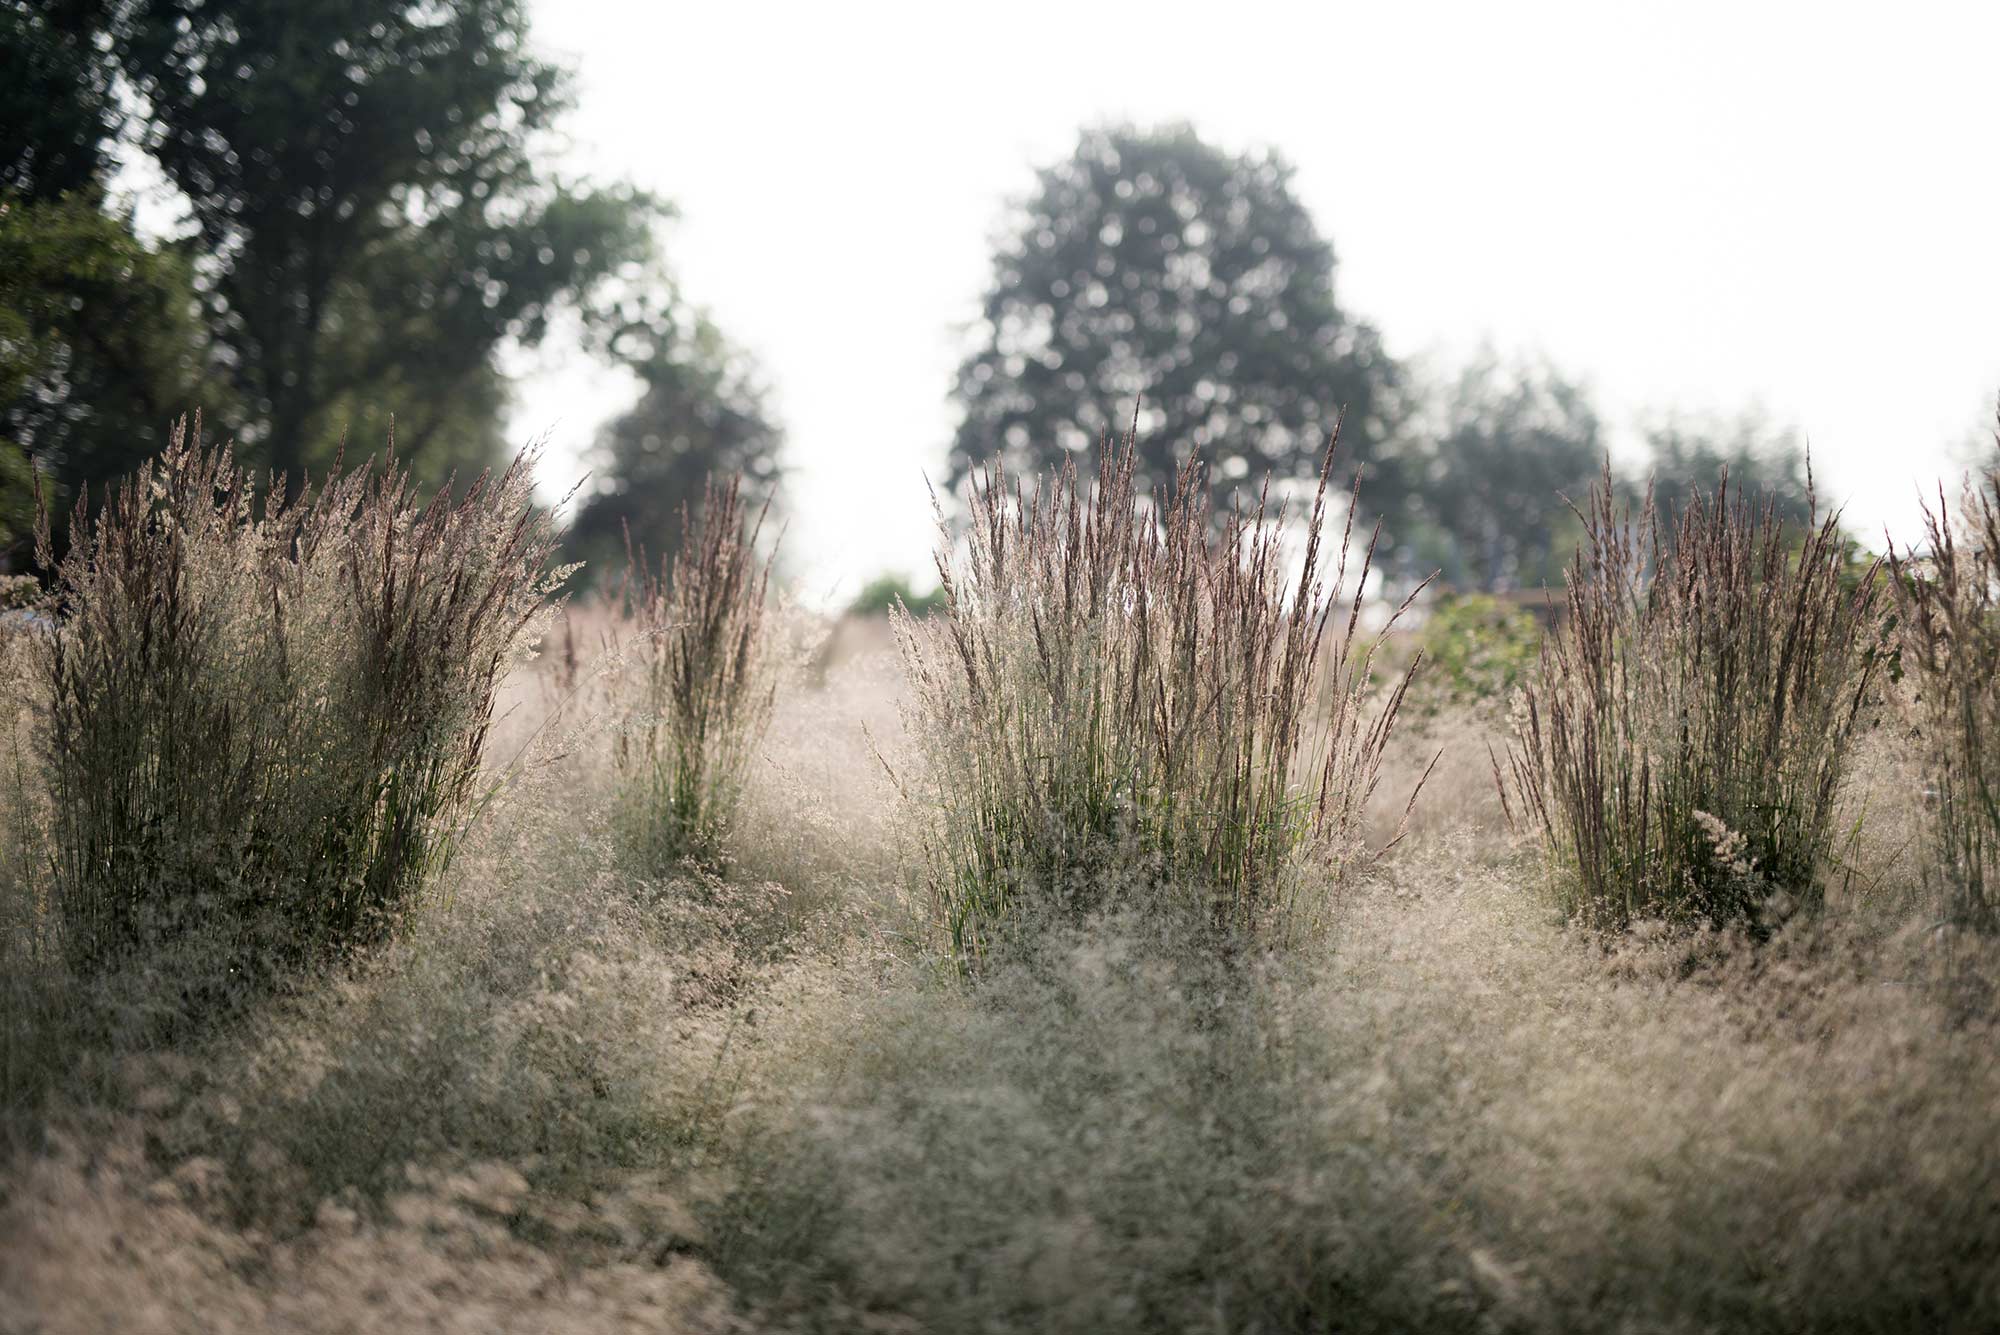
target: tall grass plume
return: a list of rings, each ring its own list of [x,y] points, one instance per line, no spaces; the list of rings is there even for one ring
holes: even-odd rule
[[[622,590],[623,614],[638,626],[629,664],[629,703],[614,749],[622,835],[639,864],[658,871],[685,863],[714,867],[723,861],[752,758],[771,720],[778,669],[767,618],[771,557],[760,559],[756,549],[769,506],[749,514],[737,480],[708,483],[699,512],[682,516],[680,547],[654,571],[641,551],[632,555]]]
[[[1218,516],[1199,460],[1191,458],[1156,511],[1138,493],[1133,440],[1104,450],[1093,487],[1070,465],[1027,492],[995,465],[971,484],[968,552],[957,561],[946,529],[937,558],[943,614],[894,617],[913,688],[911,733],[924,753],[923,795],[937,815],[930,876],[937,921],[956,959],[977,959],[1008,920],[1028,908],[1090,909],[1134,876],[1156,888],[1193,886],[1202,917],[1232,927],[1265,925],[1296,908],[1306,879],[1336,883],[1358,858],[1361,819],[1414,662],[1379,706],[1370,706],[1368,648],[1355,635],[1374,544],[1367,546],[1349,604],[1334,614],[1346,582],[1352,506],[1330,598],[1322,577],[1331,447],[1310,506],[1302,562],[1288,572],[1281,536],[1286,517],[1268,493]],[[1293,874],[1309,849],[1325,871],[1312,879]]]
[[[1494,766],[1510,816],[1537,832],[1551,861],[1560,904],[1574,921],[1614,930],[1640,918],[1757,924],[1774,896],[1805,903],[1819,897],[1818,875],[1833,851],[1835,806],[1881,649],[1880,584],[1873,564],[1852,581],[1837,515],[1818,520],[1801,535],[1787,531],[1771,501],[1755,504],[1724,482],[1712,493],[1698,493],[1667,532],[1655,520],[1650,495],[1637,514],[1615,502],[1608,469],[1581,516],[1587,532],[1568,573],[1567,616],[1544,640],[1539,669],[1522,695],[1506,777]]]
[[[79,506],[55,578],[53,627],[32,645],[34,687],[47,714],[38,746],[46,789],[48,881],[36,948],[85,976],[130,961],[188,966],[202,942],[223,979],[327,958],[391,933],[408,918],[453,852],[476,802],[482,750],[499,677],[528,643],[564,572],[550,569],[555,537],[533,498],[528,454],[453,499],[449,487],[425,503],[393,459],[292,491],[279,478],[261,495],[226,447],[202,445],[198,419],[92,514]],[[44,515],[42,557],[53,562]]]
[[[1918,702],[1933,796],[1929,822],[1935,867],[1943,882],[1948,916],[1958,924],[1988,930],[2000,927],[2000,461],[1968,481],[1955,521],[1940,491],[1936,510],[1925,507],[1926,560],[1890,552],[1905,663],[1919,684]]]

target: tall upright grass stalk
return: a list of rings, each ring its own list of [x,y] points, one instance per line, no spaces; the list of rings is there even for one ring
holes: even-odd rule
[[[712,867],[722,863],[751,760],[770,722],[778,675],[766,615],[772,557],[759,560],[756,549],[769,505],[749,516],[735,478],[706,484],[702,506],[692,517],[683,509],[680,547],[654,572],[641,553],[632,554],[621,594],[624,614],[639,624],[630,664],[633,695],[613,751],[620,787],[620,824],[629,848],[647,868],[663,871],[683,862]]]
[[[1264,925],[1292,904],[1294,856],[1310,846],[1336,883],[1360,853],[1360,821],[1414,662],[1379,707],[1370,708],[1367,674],[1375,640],[1362,647],[1355,634],[1374,546],[1371,539],[1344,616],[1328,630],[1336,609],[1321,581],[1331,445],[1313,497],[1301,565],[1288,574],[1281,539],[1285,515],[1268,494],[1218,517],[1199,460],[1191,458],[1156,513],[1135,489],[1135,441],[1103,451],[1093,489],[1071,464],[1027,493],[995,464],[971,483],[968,553],[954,561],[952,535],[939,506],[942,615],[893,617],[915,694],[911,717],[937,819],[931,877],[936,917],[955,959],[975,962],[1009,918],[1026,908],[1088,909],[1118,883],[1195,889],[1216,924]],[[1345,588],[1353,507],[1349,507],[1333,589]]]
[[[449,487],[425,504],[395,462],[330,477],[293,495],[275,478],[261,499],[226,447],[203,447],[198,422],[178,426],[168,449],[115,491],[99,515],[76,510],[71,548],[56,568],[56,626],[34,650],[48,717],[43,749],[49,795],[50,922],[67,964],[86,972],[199,938],[221,950],[216,962],[231,975],[322,959],[395,931],[452,855],[472,800],[499,675],[528,643],[564,572],[549,568],[555,535],[533,501],[529,454],[452,500]]]
[[[1613,930],[1640,918],[1758,922],[1766,901],[1781,893],[1803,903],[1818,896],[1817,874],[1832,850],[1834,809],[1864,701],[1881,656],[1880,582],[1875,564],[1844,589],[1845,552],[1836,514],[1790,535],[1769,501],[1756,505],[1723,483],[1711,494],[1698,493],[1666,534],[1655,524],[1650,495],[1638,515],[1614,502],[1608,467],[1581,517],[1587,531],[1568,573],[1567,618],[1544,638],[1538,672],[1522,695],[1506,781],[1494,767],[1508,815],[1536,829],[1552,862],[1559,902],[1573,921]]]
[[[1944,884],[1946,916],[1958,924],[1990,931],[2000,927],[2000,462],[1968,481],[1955,522],[1940,488],[1936,510],[1924,507],[1928,561],[1891,550],[1890,558],[1906,664],[1920,684],[1919,706],[1935,798],[1929,820],[1936,869]]]
[[[43,836],[47,823],[48,794],[35,753],[34,732],[41,709],[34,663],[38,638],[45,633],[29,599],[40,591],[31,577],[0,577],[0,967],[19,968],[33,956],[39,922],[46,912],[46,859]]]

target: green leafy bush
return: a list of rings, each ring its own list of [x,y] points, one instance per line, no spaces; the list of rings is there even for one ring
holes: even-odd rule
[[[1326,635],[1332,613],[1319,562],[1328,486],[1324,471],[1312,502],[1303,563],[1289,579],[1281,545],[1282,515],[1258,503],[1235,509],[1219,524],[1198,459],[1190,459],[1156,518],[1135,490],[1135,447],[1107,449],[1092,490],[1071,465],[1024,497],[997,467],[972,484],[969,556],[958,564],[948,531],[937,556],[944,612],[922,621],[899,611],[894,619],[915,694],[911,733],[924,753],[926,793],[938,817],[931,867],[937,918],[956,960],[977,960],[1003,925],[1026,909],[1086,909],[1103,902],[1113,885],[1192,890],[1201,917],[1218,924],[1258,927],[1296,907],[1293,856],[1310,847],[1336,882],[1359,850],[1361,817],[1414,662],[1379,709],[1367,707],[1370,644],[1362,648],[1353,632],[1373,547],[1370,543],[1347,613]],[[1346,533],[1333,588],[1346,588]]]
[[[767,509],[749,517],[736,479],[724,483],[709,482],[698,514],[682,516],[680,548],[653,573],[640,555],[633,556],[623,590],[624,614],[637,622],[623,721],[613,753],[619,786],[619,824],[627,846],[642,868],[663,872],[685,862],[711,867],[721,864],[752,757],[770,722],[779,665],[768,636],[767,603],[771,559],[759,560],[755,548]]]
[[[884,574],[873,580],[860,591],[848,606],[850,615],[884,615],[900,606],[915,616],[927,616],[941,608],[944,602],[942,589],[937,589],[925,594],[915,594],[908,580],[893,574]]]
[[[261,502],[226,448],[203,448],[198,423],[118,489],[97,517],[77,508],[69,551],[56,568],[56,626],[35,645],[35,674],[49,714],[42,748],[49,802],[50,891],[46,924],[68,965],[88,975],[125,960],[187,955],[198,937],[227,976],[324,959],[397,930],[452,854],[471,812],[497,679],[524,645],[564,572],[550,570],[551,527],[533,505],[529,457],[472,485],[457,503],[445,492],[423,505],[402,470],[363,468],[288,497],[280,478]]]
[[[1530,612],[1487,594],[1468,594],[1441,598],[1429,610],[1419,638],[1428,666],[1411,694],[1410,706],[1430,713],[1449,706],[1504,706],[1510,694],[1527,677],[1537,658],[1542,629]]]
[[[1765,902],[1779,893],[1804,903],[1818,897],[1817,873],[1832,851],[1834,810],[1865,701],[1884,649],[1877,568],[1844,588],[1845,550],[1834,515],[1808,530],[1802,545],[1792,541],[1772,501],[1754,505],[1727,486],[1695,494],[1668,541],[1655,522],[1650,498],[1637,517],[1614,502],[1608,472],[1591,500],[1585,542],[1570,566],[1567,619],[1544,642],[1538,672],[1527,687],[1502,794],[1510,813],[1541,834],[1565,912],[1592,927],[1619,928],[1638,918],[1759,921]]]

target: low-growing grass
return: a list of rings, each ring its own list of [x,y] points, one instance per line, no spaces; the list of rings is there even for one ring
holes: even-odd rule
[[[1113,893],[1114,909],[1053,922],[964,981],[939,977],[925,947],[882,930],[896,887],[867,880],[877,827],[826,823],[804,868],[833,865],[822,927],[780,934],[793,910],[752,884],[634,877],[582,751],[525,778],[475,833],[450,874],[451,900],[359,970],[314,981],[192,1045],[116,1050],[77,1041],[38,1117],[52,1134],[17,1140],[0,1176],[0,1308],[46,1331],[384,1328],[1145,1331],[1149,1329],[1979,1331],[2000,1317],[2000,1138],[1994,1015],[1949,1005],[1923,925],[1829,911],[1771,934],[1639,932],[1604,950],[1552,920],[1489,806],[1433,818],[1347,890],[1325,934],[1286,950],[1217,955],[1210,932]],[[829,695],[802,691],[748,800],[757,810],[824,752],[863,754],[884,704],[878,675],[834,673]],[[1918,876],[1901,837],[1857,853],[1870,897],[1894,903]],[[1870,807],[1900,830],[1921,804],[1870,752]],[[1478,794],[1486,760],[1476,745],[1448,749],[1435,792]],[[1428,760],[1414,751],[1390,759],[1409,778]]]
[[[1847,588],[1845,551],[1835,515],[1793,536],[1768,502],[1759,505],[1722,485],[1713,495],[1697,492],[1669,535],[1656,529],[1650,499],[1635,516],[1614,500],[1608,470],[1583,517],[1587,533],[1569,573],[1568,616],[1544,642],[1539,671],[1526,688],[1506,777],[1497,774],[1517,816],[1541,836],[1564,913],[1592,927],[1618,929],[1638,919],[1760,923],[1768,905],[1816,903],[1837,839],[1834,818],[1848,762],[1884,649],[1878,573],[1872,564]]]

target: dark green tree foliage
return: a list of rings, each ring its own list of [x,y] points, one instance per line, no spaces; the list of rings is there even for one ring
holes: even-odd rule
[[[1239,157],[1217,150],[1182,125],[1149,133],[1128,127],[1087,131],[1073,156],[1047,169],[997,255],[978,349],[960,367],[953,397],[965,413],[948,462],[953,485],[996,453],[1021,471],[1046,469],[1126,428],[1143,394],[1142,469],[1160,480],[1174,475],[1176,457],[1199,443],[1214,461],[1218,484],[1249,476],[1310,477],[1342,408],[1344,459],[1374,464],[1388,436],[1388,410],[1396,373],[1372,328],[1349,317],[1334,300],[1334,252],[1291,189],[1292,169],[1274,154]]]
[[[10,442],[0,439],[0,589],[5,589],[8,572],[25,561],[34,523],[33,480],[32,467],[24,451]]]
[[[196,403],[194,303],[187,259],[175,251],[150,248],[134,235],[130,220],[105,214],[88,194],[41,202],[0,191],[0,494],[0,562],[25,558],[26,514],[31,508],[27,459],[32,456],[53,509],[60,515],[87,483],[123,475],[166,444],[172,414]]]
[[[1583,390],[1544,362],[1504,365],[1488,351],[1467,367],[1440,400],[1440,424],[1412,462],[1408,499],[1392,535],[1423,569],[1442,569],[1445,584],[1461,590],[1495,591],[1560,585],[1561,573],[1582,531],[1563,497],[1583,497],[1604,460],[1599,422]]]
[[[656,554],[678,550],[684,517],[699,509],[709,477],[740,477],[745,506],[759,509],[770,497],[780,474],[781,431],[772,421],[750,365],[701,314],[673,306],[658,311],[650,305],[632,308],[606,341],[605,350],[637,374],[643,387],[635,406],[603,427],[589,457],[592,475],[575,513],[568,540],[569,556],[586,562],[584,579],[595,582],[625,561],[627,531],[633,544]]]
[[[0,571],[24,561],[33,506],[32,452],[42,464],[45,488],[58,492],[107,453],[121,459],[164,443],[165,415],[151,412],[154,396],[165,387],[161,353],[144,338],[178,316],[174,294],[186,295],[186,272],[172,260],[140,246],[126,221],[103,217],[94,204],[106,167],[105,146],[114,129],[113,63],[103,35],[113,6],[96,0],[0,1]]]
[[[1756,414],[1746,414],[1729,423],[1677,415],[1656,422],[1645,431],[1655,504],[1662,530],[1670,529],[1672,517],[1684,512],[1695,492],[1715,491],[1726,471],[1731,487],[1744,497],[1775,502],[1779,519],[1794,525],[1806,525],[1814,519],[1805,449],[1794,432],[1773,428]]]
[[[101,34],[106,34],[115,5],[104,0],[0,0],[0,191],[21,199],[49,200],[97,185],[106,173],[105,145],[114,128],[113,61]]]
[[[292,472],[328,457],[343,427],[369,432],[368,413],[395,412],[404,457],[453,454],[484,464],[497,443],[495,350],[505,339],[538,340],[554,307],[645,255],[650,202],[629,192],[569,193],[535,164],[531,151],[570,104],[561,70],[529,54],[522,0],[148,0],[116,24],[121,67],[149,110],[143,142],[188,201],[201,253],[200,288],[241,397],[233,430],[272,466]]]

